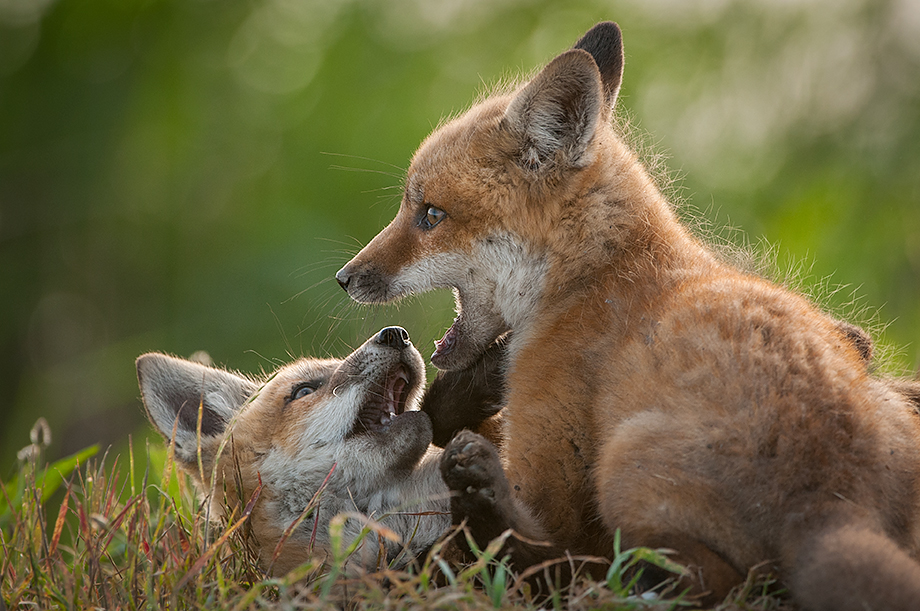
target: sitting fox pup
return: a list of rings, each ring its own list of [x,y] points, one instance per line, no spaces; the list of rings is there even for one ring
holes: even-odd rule
[[[137,359],[138,379],[149,419],[168,442],[175,436],[175,459],[210,500],[212,515],[224,516],[225,507],[246,504],[261,478],[263,488],[250,518],[260,564],[278,575],[286,572],[316,554],[329,553],[329,519],[343,512],[358,512],[380,521],[399,536],[400,542],[370,534],[348,568],[401,568],[426,551],[450,527],[449,500],[438,468],[441,451],[431,445],[432,429],[428,416],[417,410],[425,379],[425,364],[401,327],[387,327],[343,360],[304,358],[280,368],[263,384],[233,373],[160,354],[146,354]],[[317,509],[294,530],[273,562],[274,551],[285,530],[298,519],[328,475],[328,482]],[[355,539],[364,524],[351,518],[344,525],[345,546]],[[199,404],[201,408],[200,436],[201,470],[198,464]],[[230,436],[220,454],[218,450],[228,432]]]
[[[608,556],[617,530],[624,545],[674,548],[677,560],[694,569],[684,578],[694,592],[718,601],[753,568],[770,561],[800,606],[817,611],[920,610],[920,422],[906,392],[868,373],[860,347],[842,341],[838,325],[801,296],[726,264],[686,229],[637,158],[612,127],[610,119],[624,70],[620,28],[609,22],[599,24],[517,90],[494,95],[436,130],[418,149],[407,173],[405,194],[396,218],[336,275],[337,280],[357,302],[380,303],[436,288],[453,287],[459,313],[430,358],[441,370],[465,369],[501,334],[511,329],[500,452],[476,434],[461,433],[445,448],[442,471],[451,490],[454,519],[465,517],[480,546],[509,527],[523,536],[509,541],[513,564],[523,567],[564,552]]]

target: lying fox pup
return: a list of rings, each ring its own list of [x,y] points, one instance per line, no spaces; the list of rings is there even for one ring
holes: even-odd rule
[[[694,592],[718,601],[754,567],[768,561],[803,608],[831,610],[920,610],[920,423],[909,401],[891,384],[869,374],[859,348],[844,338],[837,324],[805,298],[724,262],[688,231],[609,121],[624,70],[620,28],[610,22],[599,24],[515,91],[490,97],[429,135],[412,159],[398,216],[335,276],[355,301],[374,304],[439,287],[453,287],[459,315],[438,344],[431,361],[441,369],[463,369],[499,335],[511,329],[501,454],[482,437],[462,432],[447,446],[442,463],[455,520],[466,518],[479,545],[510,527],[523,536],[509,545],[513,561],[519,568],[564,552],[610,556],[613,533],[619,528],[624,546],[670,547],[691,571],[684,578]]]
[[[345,359],[302,359],[282,367],[262,383],[233,373],[160,354],[146,354],[137,359],[138,379],[149,419],[168,442],[174,438],[176,460],[210,499],[212,516],[225,516],[225,502],[231,507],[246,504],[261,479],[263,489],[250,517],[257,554],[263,567],[281,575],[316,554],[329,553],[329,519],[343,512],[357,512],[379,521],[399,536],[399,542],[370,534],[349,566],[374,569],[386,566],[401,568],[425,552],[451,525],[446,489],[439,470],[441,450],[429,445],[433,434],[428,416],[417,410],[425,380],[425,364],[401,327],[386,327]],[[300,517],[327,477],[328,481],[315,510],[295,528],[275,558],[275,549],[285,530]],[[345,545],[355,540],[364,524],[358,519],[346,520],[343,533]],[[199,405],[201,469],[198,463]]]

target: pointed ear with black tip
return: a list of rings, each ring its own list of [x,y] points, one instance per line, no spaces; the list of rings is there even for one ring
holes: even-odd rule
[[[608,21],[595,24],[572,48],[586,50],[593,58],[600,72],[605,92],[605,98],[608,108],[613,107],[621,85],[624,65],[624,55],[621,30],[616,23]]]
[[[197,460],[199,406],[201,414],[201,440],[222,436],[231,419],[258,388],[253,381],[226,371],[158,353],[149,353],[137,358],[136,365],[139,384],[149,420],[168,442],[175,432],[176,459],[186,464],[195,464]]]
[[[529,170],[539,171],[549,167],[585,167],[590,161],[585,154],[595,133],[604,109],[604,95],[597,65],[589,53],[580,49],[573,49],[558,56],[514,96],[505,112],[504,123],[518,144],[519,165]]]

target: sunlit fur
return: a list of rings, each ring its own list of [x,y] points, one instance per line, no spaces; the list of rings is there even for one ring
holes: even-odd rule
[[[381,345],[372,338],[346,359],[301,359],[280,368],[262,384],[226,371],[159,354],[141,355],[137,363],[140,386],[150,420],[168,441],[175,435],[177,463],[191,474],[210,503],[212,515],[217,518],[235,510],[236,519],[262,479],[262,492],[250,518],[254,547],[263,567],[279,575],[313,556],[323,558],[330,554],[329,521],[340,512],[355,512],[379,521],[398,535],[399,543],[371,534],[348,564],[351,570],[404,566],[422,553],[450,526],[446,490],[438,471],[439,450],[431,445],[431,426],[427,416],[417,411],[425,376],[422,359],[411,343],[403,350]],[[363,405],[398,366],[409,374],[408,411],[396,417],[385,431],[364,432],[356,421]],[[319,499],[318,508],[294,530],[274,560],[275,549],[285,530],[300,517],[328,475],[328,486]],[[199,471],[197,420],[199,403],[204,415],[214,411],[213,430],[203,430],[200,440],[202,465]],[[342,539],[346,546],[355,540],[364,523],[359,519],[346,521]],[[292,391],[303,382],[315,383],[316,392],[291,401]]]
[[[502,458],[515,501],[527,509],[509,519],[526,537],[552,542],[547,550],[610,556],[613,531],[620,529],[624,546],[645,545],[671,548],[692,570],[685,578],[697,594],[710,591],[716,601],[756,566],[779,573],[801,605],[810,609],[919,609],[920,598],[920,419],[902,394],[867,371],[858,349],[841,334],[839,325],[802,296],[725,264],[682,225],[635,155],[611,128],[610,115],[622,69],[622,49],[603,49],[603,60],[581,48],[565,52],[513,94],[493,96],[433,132],[417,150],[408,173],[408,189],[396,218],[337,275],[352,296],[363,302],[385,301],[406,292],[454,286],[462,319],[455,349],[434,363],[445,369],[463,368],[502,330],[512,328]],[[435,228],[421,229],[415,219],[429,204],[447,212]],[[600,32],[619,47],[619,29],[603,23],[585,37]]]

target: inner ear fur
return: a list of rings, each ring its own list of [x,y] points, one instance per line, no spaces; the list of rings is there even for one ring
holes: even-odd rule
[[[248,400],[258,388],[255,382],[230,372],[158,353],[151,353],[140,356],[136,362],[139,385],[149,420],[167,441],[171,440],[175,429],[176,456],[186,462],[194,462],[197,453],[199,408],[201,408],[201,439],[218,437],[222,435],[231,419]]]
[[[560,164],[573,167],[581,167],[588,164],[585,154],[602,116],[606,116],[603,88],[598,68],[590,53],[581,49],[573,49],[558,56],[514,96],[505,113],[504,122],[518,142],[519,163],[527,169],[536,171],[550,165]]]

